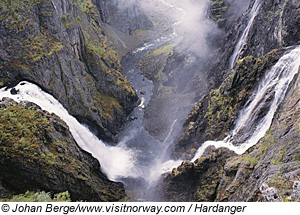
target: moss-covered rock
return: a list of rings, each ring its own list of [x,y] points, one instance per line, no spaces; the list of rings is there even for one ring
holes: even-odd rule
[[[2,202],[70,202],[71,200],[70,195],[68,191],[54,195],[52,199],[51,194],[52,193],[47,193],[43,191],[41,192],[36,192],[28,191],[23,194],[15,195],[9,198],[1,199],[0,200]]]
[[[256,58],[249,56],[239,60],[236,68],[229,73],[221,85],[218,89],[211,90],[209,94],[204,97],[199,103],[195,105],[193,109],[188,116],[185,123],[185,130],[176,147],[177,152],[189,151],[193,148],[198,148],[201,144],[207,140],[220,140],[226,137],[229,132],[233,128],[234,122],[237,118],[240,110],[244,105],[257,85],[258,82],[269,68],[275,64],[283,53],[282,51],[274,50],[261,58]]]
[[[125,192],[122,184],[109,181],[105,175],[101,172],[99,162],[88,153],[80,149],[71,134],[67,125],[57,116],[42,110],[36,105],[32,103],[26,102],[17,103],[9,99],[5,99],[0,104],[0,169],[1,173],[0,180],[0,193],[1,197],[8,197],[13,194],[18,194],[26,192],[27,190],[34,191],[42,190],[53,194],[62,192],[69,191],[72,200],[103,201],[116,201],[126,197]]]
[[[3,0],[0,4],[1,8],[0,13],[1,22],[0,27],[0,80],[2,84],[11,86],[23,80],[30,81],[37,84],[55,97],[67,108],[69,112],[82,122],[91,127],[99,137],[106,139],[112,139],[126,120],[126,116],[132,111],[138,98],[130,85],[121,72],[120,59],[102,22],[98,9],[91,0],[52,1],[44,0],[9,1]],[[100,99],[99,95],[111,99],[106,99],[107,105]],[[109,110],[105,105],[111,107]]]
[[[210,0],[211,5],[210,8],[210,15],[211,19],[217,23],[218,23],[219,26],[224,26],[224,25],[226,22],[227,16],[227,12],[231,2],[233,1],[231,0]]]
[[[225,164],[223,177],[220,185],[218,189],[217,201],[261,201],[262,192],[260,188],[266,184],[270,187],[274,187],[278,192],[278,198],[283,201],[288,199],[293,200],[290,196],[293,194],[293,185],[295,181],[299,181],[300,163],[300,149],[299,144],[300,136],[299,121],[300,117],[299,96],[300,79],[298,73],[291,86],[285,100],[281,104],[279,109],[270,129],[267,134],[259,143],[248,150],[245,154],[229,159]]]
[[[173,169],[172,172],[166,174],[163,180],[161,190],[161,194],[164,201],[201,201],[199,202],[208,201],[214,201],[217,194],[217,190],[223,174],[225,161],[230,157],[235,155],[235,153],[227,149],[223,148],[216,149],[213,147],[207,149],[204,155],[193,163],[189,162],[185,162],[181,164],[178,168]]]

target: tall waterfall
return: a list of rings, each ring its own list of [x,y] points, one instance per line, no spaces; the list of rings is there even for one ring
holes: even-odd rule
[[[25,101],[30,101],[38,105],[43,109],[51,113],[54,113],[59,116],[62,120],[66,122],[69,127],[72,134],[78,145],[84,150],[91,153],[94,157],[98,159],[101,165],[102,170],[104,171],[111,180],[115,180],[120,177],[135,177],[139,174],[135,169],[135,155],[133,151],[127,148],[121,143],[115,147],[107,146],[104,142],[100,140],[88,130],[85,126],[80,124],[74,117],[70,115],[66,109],[52,96],[45,92],[37,86],[31,83],[23,81],[14,88],[19,92],[15,95],[10,94],[10,89],[6,89],[4,88],[0,89],[0,98],[7,97],[12,99],[18,102]]]
[[[97,138],[88,128],[81,124],[53,97],[34,84],[24,81],[20,82],[15,88],[18,93],[13,95],[10,89],[4,88],[0,89],[0,100],[4,97],[8,97],[18,102],[25,101],[30,101],[40,106],[41,108],[57,115],[67,123],[74,138],[80,147],[84,150],[90,153],[99,160],[102,169],[107,175],[110,180],[121,181],[126,185],[124,181],[132,180],[130,183],[140,182],[150,184],[155,184],[163,173],[181,164],[183,160],[173,160],[169,158],[169,148],[174,142],[174,133],[181,127],[179,120],[175,118],[166,136],[165,140],[159,141],[152,136],[144,127],[144,108],[149,104],[154,86],[153,83],[143,76],[140,71],[138,64],[141,59],[147,56],[150,51],[178,37],[175,27],[180,24],[180,20],[172,25],[173,31],[166,35],[160,36],[156,40],[144,43],[140,48],[138,48],[123,58],[128,62],[126,66],[122,65],[126,73],[126,77],[137,91],[137,93],[141,99],[141,103],[131,114],[132,121],[126,124],[125,129],[117,135],[120,141],[117,146],[110,146]],[[293,78],[298,71],[300,64],[300,45],[292,50],[287,51],[273,67],[266,73],[255,91],[240,114],[236,122],[235,127],[227,137],[221,141],[207,141],[202,144],[191,161],[193,161],[202,156],[208,146],[225,147],[239,154],[241,154],[254,145],[264,136],[270,127],[276,111],[279,105],[285,97],[288,88]],[[229,69],[233,68],[239,58],[244,46],[247,42],[247,37],[262,4],[263,0],[255,0],[249,14],[247,26],[242,33],[231,57],[230,62]],[[182,14],[183,18],[188,12],[163,0],[158,0],[168,7],[177,9]],[[132,187],[137,188],[135,183]],[[260,115],[263,111],[264,115]]]
[[[249,20],[246,27],[243,32],[238,42],[235,47],[233,55],[231,56],[230,61],[229,70],[231,70],[232,69],[239,58],[240,56],[240,54],[245,44],[250,30],[253,24],[254,20],[257,15],[263,1],[264,0],[256,0],[249,14]]]
[[[247,106],[241,111],[235,127],[231,134],[222,141],[206,141],[198,150],[192,161],[194,161],[198,158],[201,157],[205,150],[209,146],[215,146],[216,148],[225,147],[236,152],[237,154],[241,154],[254,145],[263,137],[264,137],[267,131],[270,127],[275,113],[279,105],[284,98],[290,83],[295,75],[298,71],[300,64],[300,45],[293,50],[287,53],[267,72],[256,90],[254,98],[250,98]],[[238,145],[235,145],[231,142],[235,139],[240,138],[240,136],[245,136],[244,141]],[[265,106],[267,102],[268,110],[264,116],[260,119],[258,119],[260,112]]]

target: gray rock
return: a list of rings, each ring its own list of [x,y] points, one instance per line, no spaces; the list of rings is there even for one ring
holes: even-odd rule
[[[264,182],[260,188],[261,194],[262,192],[261,201],[266,202],[280,202],[280,197],[276,188],[272,187],[270,187],[266,184]]]
[[[24,79],[36,84],[59,100],[70,113],[83,123],[89,126],[97,136],[107,140],[112,140],[126,120],[127,115],[132,111],[138,99],[134,91],[121,72],[120,60],[112,45],[109,37],[106,33],[97,7],[93,5],[88,6],[81,1],[75,0],[68,1],[54,0],[50,1],[40,1],[30,4],[26,1],[16,4],[4,5],[17,13],[18,20],[14,20],[14,13],[0,14],[1,18],[6,17],[0,25],[0,50],[6,50],[5,54],[0,54],[0,82],[6,86],[13,86]],[[9,4],[5,2],[0,4]]]

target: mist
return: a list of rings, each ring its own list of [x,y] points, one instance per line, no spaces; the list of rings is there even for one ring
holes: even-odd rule
[[[163,172],[181,164],[171,159],[175,143],[181,135],[184,122],[192,108],[207,91],[209,87],[207,77],[213,63],[218,51],[216,43],[223,31],[208,17],[209,0],[129,0],[115,0],[120,10],[130,11],[134,13],[138,10],[143,12],[153,24],[152,39],[126,55],[121,62],[126,77],[135,89],[142,101],[146,101],[146,105],[140,105],[132,114],[131,118],[135,119],[126,126],[119,136],[120,143],[136,152],[135,168],[140,174],[134,178],[124,177],[120,179],[125,185],[127,190],[134,193],[133,198],[157,200],[155,189]],[[167,56],[166,64],[162,72],[164,77],[160,80],[145,82],[138,64],[152,51],[167,45],[173,48],[171,55]],[[159,88],[171,89],[165,94],[160,94]],[[153,78],[160,71],[153,69]],[[148,62],[155,68],[157,62]],[[127,15],[134,18],[132,14]]]
[[[197,1],[191,0],[186,1],[174,0],[168,0],[179,8],[177,16],[182,18],[181,19],[178,24],[175,25],[175,30],[181,40],[179,46],[182,51],[190,52],[201,58],[205,57],[211,50],[211,43],[210,39],[215,35],[221,32],[220,31],[215,23],[209,19],[207,13],[209,4],[208,0]]]
[[[169,30],[171,27],[175,32],[177,36],[177,42],[181,52],[186,51],[194,54],[199,57],[205,57],[210,50],[211,42],[207,41],[214,35],[220,33],[220,31],[215,23],[208,18],[207,12],[210,1],[208,0],[184,0],[186,1],[178,0],[117,0],[120,9],[139,8],[146,13],[155,26],[166,29],[155,29],[159,32]]]
[[[119,4],[117,4],[120,9],[126,9],[134,7],[136,7],[140,6],[140,0],[114,0]]]

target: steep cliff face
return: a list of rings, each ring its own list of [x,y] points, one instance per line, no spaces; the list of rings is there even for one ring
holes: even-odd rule
[[[299,201],[300,198],[298,186],[300,178],[299,173],[299,156],[300,152],[299,145],[300,136],[299,123],[300,106],[299,105],[300,69],[298,73],[294,78],[286,95],[286,99],[281,104],[274,119],[271,127],[266,136],[262,139],[256,145],[249,149],[242,155],[236,155],[227,149],[212,150],[211,148],[206,149],[204,155],[193,163],[185,162],[180,166],[164,176],[163,182],[161,187],[164,200],[171,201],[203,201]]]
[[[135,0],[126,1],[124,0],[103,0],[101,1],[97,0],[93,0],[94,4],[98,7],[101,17],[104,22],[126,34],[130,35],[137,30],[149,30],[153,29],[153,24],[145,14],[141,6],[139,1]]]
[[[248,32],[245,36],[238,58],[243,58],[248,56],[252,56],[259,58],[265,55],[274,49],[278,49],[299,43],[299,28],[298,28],[300,20],[299,11],[299,2],[291,0],[268,1],[256,0],[249,0],[249,7],[246,12],[236,19],[229,25],[225,25],[226,29],[222,39],[220,37],[220,51],[213,66],[212,71],[217,71],[210,74],[210,78],[217,88],[220,85],[228,72],[235,65],[231,65],[231,58],[235,50],[235,48],[240,39],[245,32],[247,27],[249,27]],[[226,1],[221,4],[228,4],[229,6],[228,12],[232,7],[232,11],[237,11],[240,9],[233,9],[235,4],[230,3],[230,1]],[[230,19],[230,15],[227,13],[221,13],[225,20]],[[253,11],[254,5],[258,6],[257,14]],[[253,14],[254,14],[252,24],[248,26],[249,23]],[[215,5],[220,5],[219,3]]]
[[[262,1],[261,7],[259,12],[252,27],[249,32],[248,39],[246,46],[244,47],[245,51],[242,53],[241,57],[251,55],[255,57],[260,57],[264,55],[274,49],[291,46],[299,43],[300,28],[296,26],[300,26],[300,2],[293,0],[280,0],[276,1]]]
[[[246,26],[247,16],[242,16],[228,32],[226,39],[227,43],[222,48],[223,54],[219,56],[214,67],[216,71],[220,71],[220,75],[212,75],[217,88],[210,91],[193,109],[186,120],[184,132],[176,146],[175,156],[183,156],[190,159],[198,147],[206,140],[220,140],[227,136],[233,127],[239,111],[245,104],[267,70],[275,64],[289,46],[295,47],[299,42],[300,37],[299,28],[299,2],[293,1],[251,1],[248,13],[250,13],[255,3],[262,2],[257,14],[253,20],[253,25],[249,25],[249,30],[245,40],[245,45],[241,47],[241,52],[233,68],[229,70],[230,57],[234,51],[234,47]],[[166,196],[168,200],[176,200],[178,192],[186,189],[193,190],[199,190],[209,187],[209,193],[204,197],[211,197],[211,193],[217,194],[207,201],[298,201],[299,167],[299,101],[299,72],[291,83],[289,89],[274,118],[270,129],[265,136],[259,143],[249,149],[242,155],[236,156],[232,155],[223,162],[222,174],[217,181],[218,186],[213,187],[208,180],[203,184],[203,180],[196,177],[191,187],[184,185],[190,180],[189,176],[190,167],[197,164],[182,165],[166,176],[163,183],[166,193],[170,192],[176,197]],[[206,170],[202,170],[199,174],[204,174],[215,168],[215,164],[210,164]],[[262,108],[257,117],[263,116],[267,108]],[[261,103],[267,104],[269,99],[273,100],[272,95]],[[196,197],[191,195],[189,201],[197,201]],[[212,152],[206,151],[206,155],[199,159],[204,159]],[[178,170],[181,174],[175,175]],[[179,183],[180,178],[185,179]]]
[[[137,100],[135,92],[121,72],[120,60],[103,26],[97,7],[89,0],[80,1],[74,0],[70,1],[46,0],[39,1],[33,0],[26,1],[2,1],[0,15],[0,72],[1,86],[13,85],[22,80],[27,80],[37,84],[57,98],[77,119],[91,127],[98,136],[104,139],[112,139],[126,119],[126,115],[131,112]]]
[[[247,101],[252,94],[253,90],[257,87],[258,82],[268,69],[277,62],[282,55],[283,51],[274,50],[267,55],[261,58],[255,58],[251,56],[239,60],[236,68],[230,72],[220,87],[212,91],[207,95],[195,106],[194,106],[192,111],[188,116],[184,125],[185,127],[183,134],[176,145],[176,153],[180,156],[184,151],[187,158],[191,158],[196,149],[207,140],[221,140],[225,138],[233,128],[235,121],[238,117],[240,109],[244,106]]]
[[[242,14],[248,8],[250,0],[210,0],[211,5],[209,9],[209,15],[211,19],[217,23],[220,28],[227,30],[232,27],[234,23]]]
[[[88,153],[80,149],[71,134],[67,125],[57,116],[41,109],[36,105],[30,102],[25,102],[17,103],[10,99],[4,98],[0,103],[0,138],[1,142],[0,149],[0,197],[7,197],[12,194],[24,193],[28,190],[33,191],[44,191],[54,193],[69,191],[72,200],[103,201],[117,201],[125,197],[126,195],[122,184],[109,181],[105,175],[101,172],[99,162]]]
[[[256,145],[250,149],[246,154],[229,159],[226,163],[223,176],[218,191],[217,201],[250,201],[267,200],[263,198],[264,192],[263,188],[265,184],[275,189],[273,201],[296,200],[292,196],[294,183],[300,180],[299,170],[300,168],[299,161],[300,147],[299,149],[300,132],[299,128],[300,110],[299,97],[300,81],[299,72],[295,78],[293,83],[287,94],[286,99],[278,110],[277,115],[267,135]],[[248,166],[249,160],[252,160],[253,165]]]
[[[216,90],[212,90],[206,97],[195,106],[187,118],[185,124],[185,130],[177,145],[177,149],[182,155],[182,148],[194,148],[190,145],[199,144],[208,139],[222,139],[232,127],[239,110],[244,104],[246,100],[253,90],[266,70],[276,63],[282,53],[273,50],[295,45],[299,42],[300,35],[299,28],[299,2],[293,1],[256,1],[252,0],[246,14],[241,17],[237,21],[228,32],[221,47],[221,55],[217,56],[216,62],[212,67],[212,72],[209,79],[217,86]],[[251,14],[254,3],[262,2],[251,26],[249,24],[249,33],[246,35],[245,44],[242,48],[235,66],[232,71],[228,71],[232,54],[237,43],[245,30]],[[268,18],[268,13],[273,15]],[[275,58],[270,57],[275,55]]]

